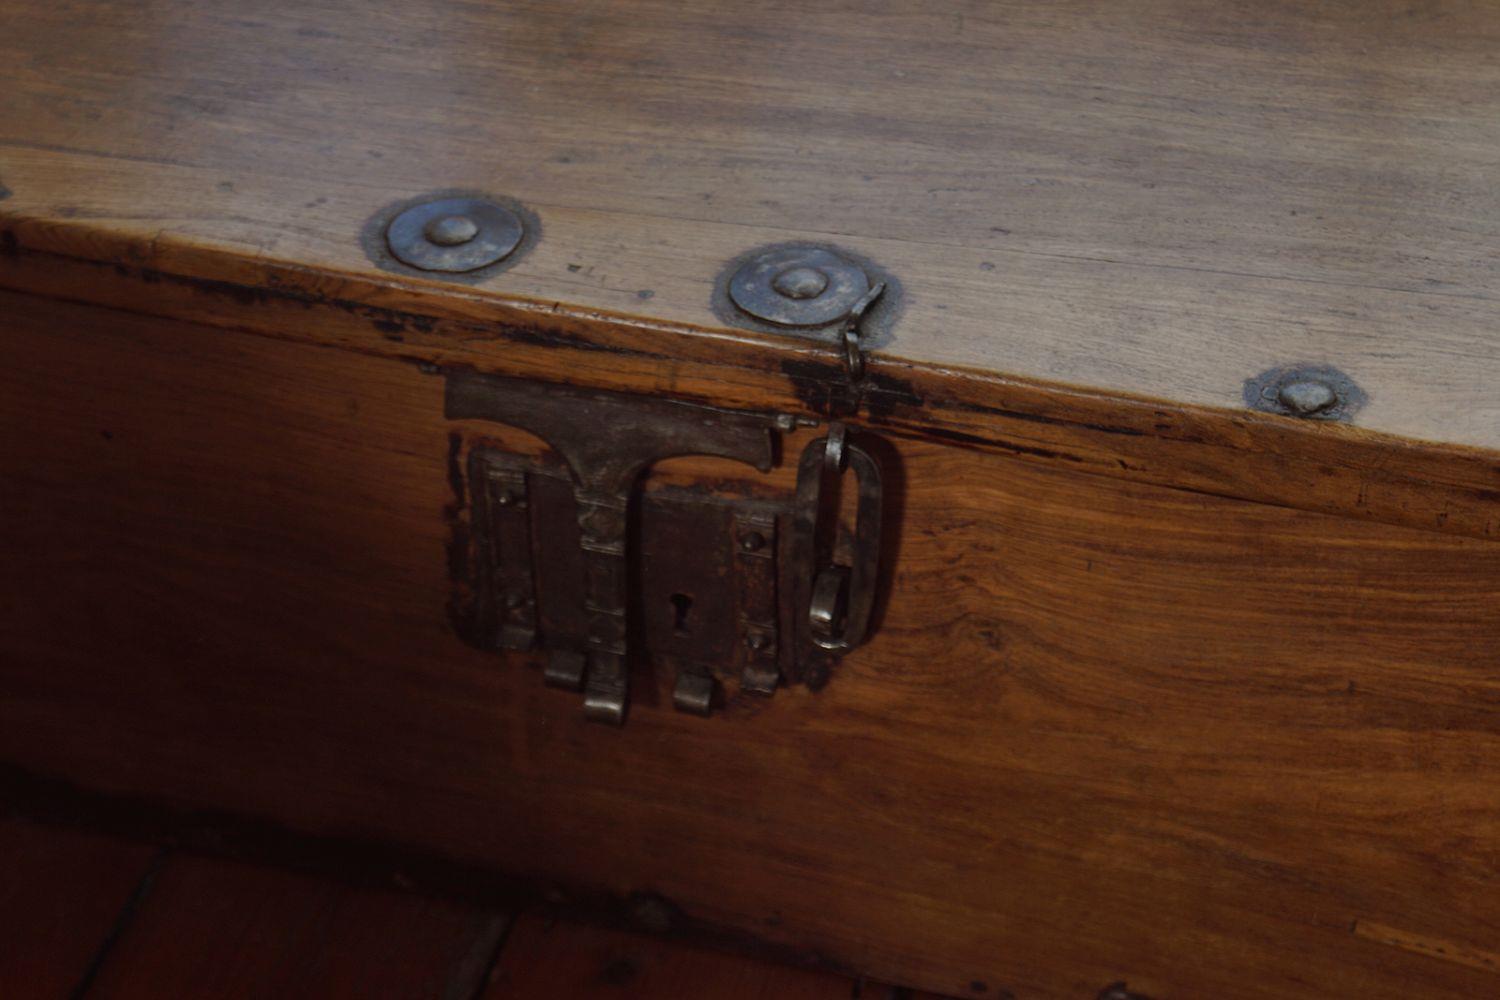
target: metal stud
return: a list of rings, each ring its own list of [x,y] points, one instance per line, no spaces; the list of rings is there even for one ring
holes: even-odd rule
[[[810,245],[787,245],[761,251],[742,263],[728,282],[728,296],[738,309],[756,319],[781,326],[798,327],[820,327],[842,320],[871,288],[870,278],[860,265],[847,257],[828,248]]]
[[[784,297],[796,300],[810,299],[822,294],[829,284],[829,276],[822,271],[812,267],[792,267],[778,273],[772,281],[772,289]]]
[[[1305,416],[1324,411],[1338,402],[1338,397],[1334,387],[1319,379],[1300,379],[1285,383],[1279,387],[1277,394],[1278,402],[1295,414]]]
[[[501,261],[515,252],[526,234],[525,223],[516,211],[490,200],[471,197],[442,197],[408,207],[394,217],[386,228],[385,239],[391,254],[403,263],[423,270],[454,273],[473,271]]]
[[[1244,382],[1244,398],[1247,405],[1257,410],[1306,419],[1323,420],[1346,420],[1364,403],[1365,395],[1350,377],[1337,369],[1328,366],[1296,365],[1270,369]]]
[[[433,219],[424,228],[423,232],[426,239],[433,244],[447,247],[458,246],[472,241],[479,234],[479,225],[467,215],[450,215]]]

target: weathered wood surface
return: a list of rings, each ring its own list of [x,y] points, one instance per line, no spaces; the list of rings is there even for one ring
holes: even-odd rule
[[[575,699],[543,688],[538,670],[467,649],[446,622],[450,426],[441,417],[441,378],[382,358],[8,296],[6,337],[0,339],[0,518],[5,655],[0,661],[0,758],[94,786],[265,816],[303,830],[415,844],[551,884],[661,894],[689,915],[883,979],[952,993],[1076,999],[1122,978],[1151,997],[1470,997],[1494,992],[1495,975],[1468,957],[1496,953],[1500,674],[1500,547],[1473,540],[1104,479],[920,441],[899,440],[902,525],[890,604],[876,641],[846,662],[823,693],[787,689],[705,720],[671,712],[663,678],[640,678],[630,723],[619,731],[583,722]]]
[[[1240,408],[1242,381],[1275,364],[1309,361],[1341,366],[1370,394],[1360,425],[1425,441],[1500,447],[1493,386],[1499,382],[1500,210],[1492,174],[1500,143],[1500,10],[1457,0],[1303,3],[1137,2],[731,5],[708,2],[404,4],[164,2],[6,0],[0,8],[0,225],[21,245],[92,260],[132,262],[199,278],[240,280],[379,304],[398,283],[429,309],[597,317],[601,311],[695,330],[719,327],[707,304],[722,263],[757,244],[803,238],[834,240],[896,272],[909,294],[890,355],[963,382],[954,367],[1205,407]],[[356,239],[365,220],[388,202],[455,185],[514,195],[541,213],[544,237],[530,257],[458,298],[449,285],[377,272]],[[510,345],[499,335],[487,350],[502,359]]]
[[[1226,414],[1183,405],[1035,385],[1004,377],[936,370],[876,356],[858,393],[860,409],[872,423],[935,441],[1118,478],[1483,538],[1500,535],[1500,466],[1488,450],[1407,442],[1350,428],[1249,412]],[[736,335],[688,335],[636,322],[562,317],[552,310],[499,309],[467,297],[422,298],[385,288],[375,303],[357,301],[358,286],[341,280],[322,282],[318,294],[286,292],[302,273],[249,260],[236,262],[237,282],[198,282],[124,264],[107,265],[20,250],[8,255],[0,244],[0,281],[50,298],[90,300],[138,312],[173,315],[218,327],[338,347],[373,355],[643,393],[667,394],[715,404],[823,415],[852,396],[841,369],[824,347],[757,343]]]

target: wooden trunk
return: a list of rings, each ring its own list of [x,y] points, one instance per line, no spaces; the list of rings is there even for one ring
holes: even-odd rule
[[[559,900],[625,900],[642,922],[957,996],[1091,999],[1113,983],[1148,997],[1483,997],[1500,990],[1500,548],[1500,433],[1490,396],[1500,377],[1500,208],[1490,179],[1500,143],[1499,14],[1481,5],[939,4],[730,9],[713,4],[274,4],[249,14],[227,1],[66,6],[0,1],[0,538],[0,755],[14,793],[42,782],[451,862]],[[769,471],[691,453],[654,462],[634,489],[631,516],[680,492],[791,503],[801,454],[841,422],[880,462],[884,500],[879,597],[869,639],[809,685],[790,667],[771,696],[719,681],[710,718],[673,710],[676,670],[637,642],[657,607],[629,609],[631,702],[624,726],[600,725],[542,680],[548,651],[500,653],[465,631],[477,573],[475,449],[557,462],[555,442],[453,410],[454,380],[477,377],[783,418]],[[727,274],[755,248],[803,241],[845,252],[891,282],[857,376],[837,339],[749,323],[722,299]],[[422,272],[391,258],[384,227],[398,208],[451,192],[493,195],[528,227],[512,259],[475,275]],[[1294,371],[1337,390],[1338,404],[1299,420],[1276,393]],[[783,667],[807,605],[778,594]],[[807,576],[782,546],[781,583]]]

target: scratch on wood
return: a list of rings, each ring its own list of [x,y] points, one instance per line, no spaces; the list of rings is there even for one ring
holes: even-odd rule
[[[1405,931],[1366,921],[1356,921],[1351,929],[1355,936],[1437,959],[1444,960],[1483,971],[1500,973],[1500,955],[1458,943]]]

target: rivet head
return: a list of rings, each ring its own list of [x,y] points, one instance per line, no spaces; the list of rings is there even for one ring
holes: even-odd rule
[[[739,312],[759,321],[786,327],[824,327],[844,319],[871,287],[870,278],[861,265],[830,248],[806,244],[790,244],[762,250],[739,262],[728,280],[727,293],[730,301]]]
[[[472,197],[441,197],[406,207],[392,218],[385,230],[386,244],[392,256],[406,265],[428,271],[459,273],[477,270],[504,260],[517,250],[526,234],[526,225],[516,211],[494,201]]]
[[[464,215],[451,215],[435,218],[426,225],[423,231],[427,241],[437,245],[447,247],[458,246],[472,241],[479,234],[479,226],[473,219]]]
[[[1246,404],[1254,409],[1286,416],[1319,421],[1348,420],[1361,408],[1366,398],[1360,387],[1345,373],[1328,365],[1299,364],[1271,368],[1244,382],[1243,391]]]
[[[821,294],[829,284],[829,277],[820,270],[810,267],[792,267],[779,273],[772,281],[772,288],[785,297],[797,300],[811,299]]]
[[[1309,415],[1325,411],[1339,402],[1335,389],[1324,381],[1313,379],[1300,379],[1282,384],[1277,392],[1277,400],[1295,415]]]
[[[765,649],[769,646],[770,640],[766,634],[761,632],[749,632],[744,639],[744,643],[750,650],[759,652]]]
[[[526,597],[518,591],[506,591],[503,597],[503,604],[505,608],[512,610],[522,607],[526,602]]]
[[[764,535],[757,531],[750,531],[741,537],[740,542],[740,547],[747,552],[756,552],[761,550],[765,546],[766,542]]]

